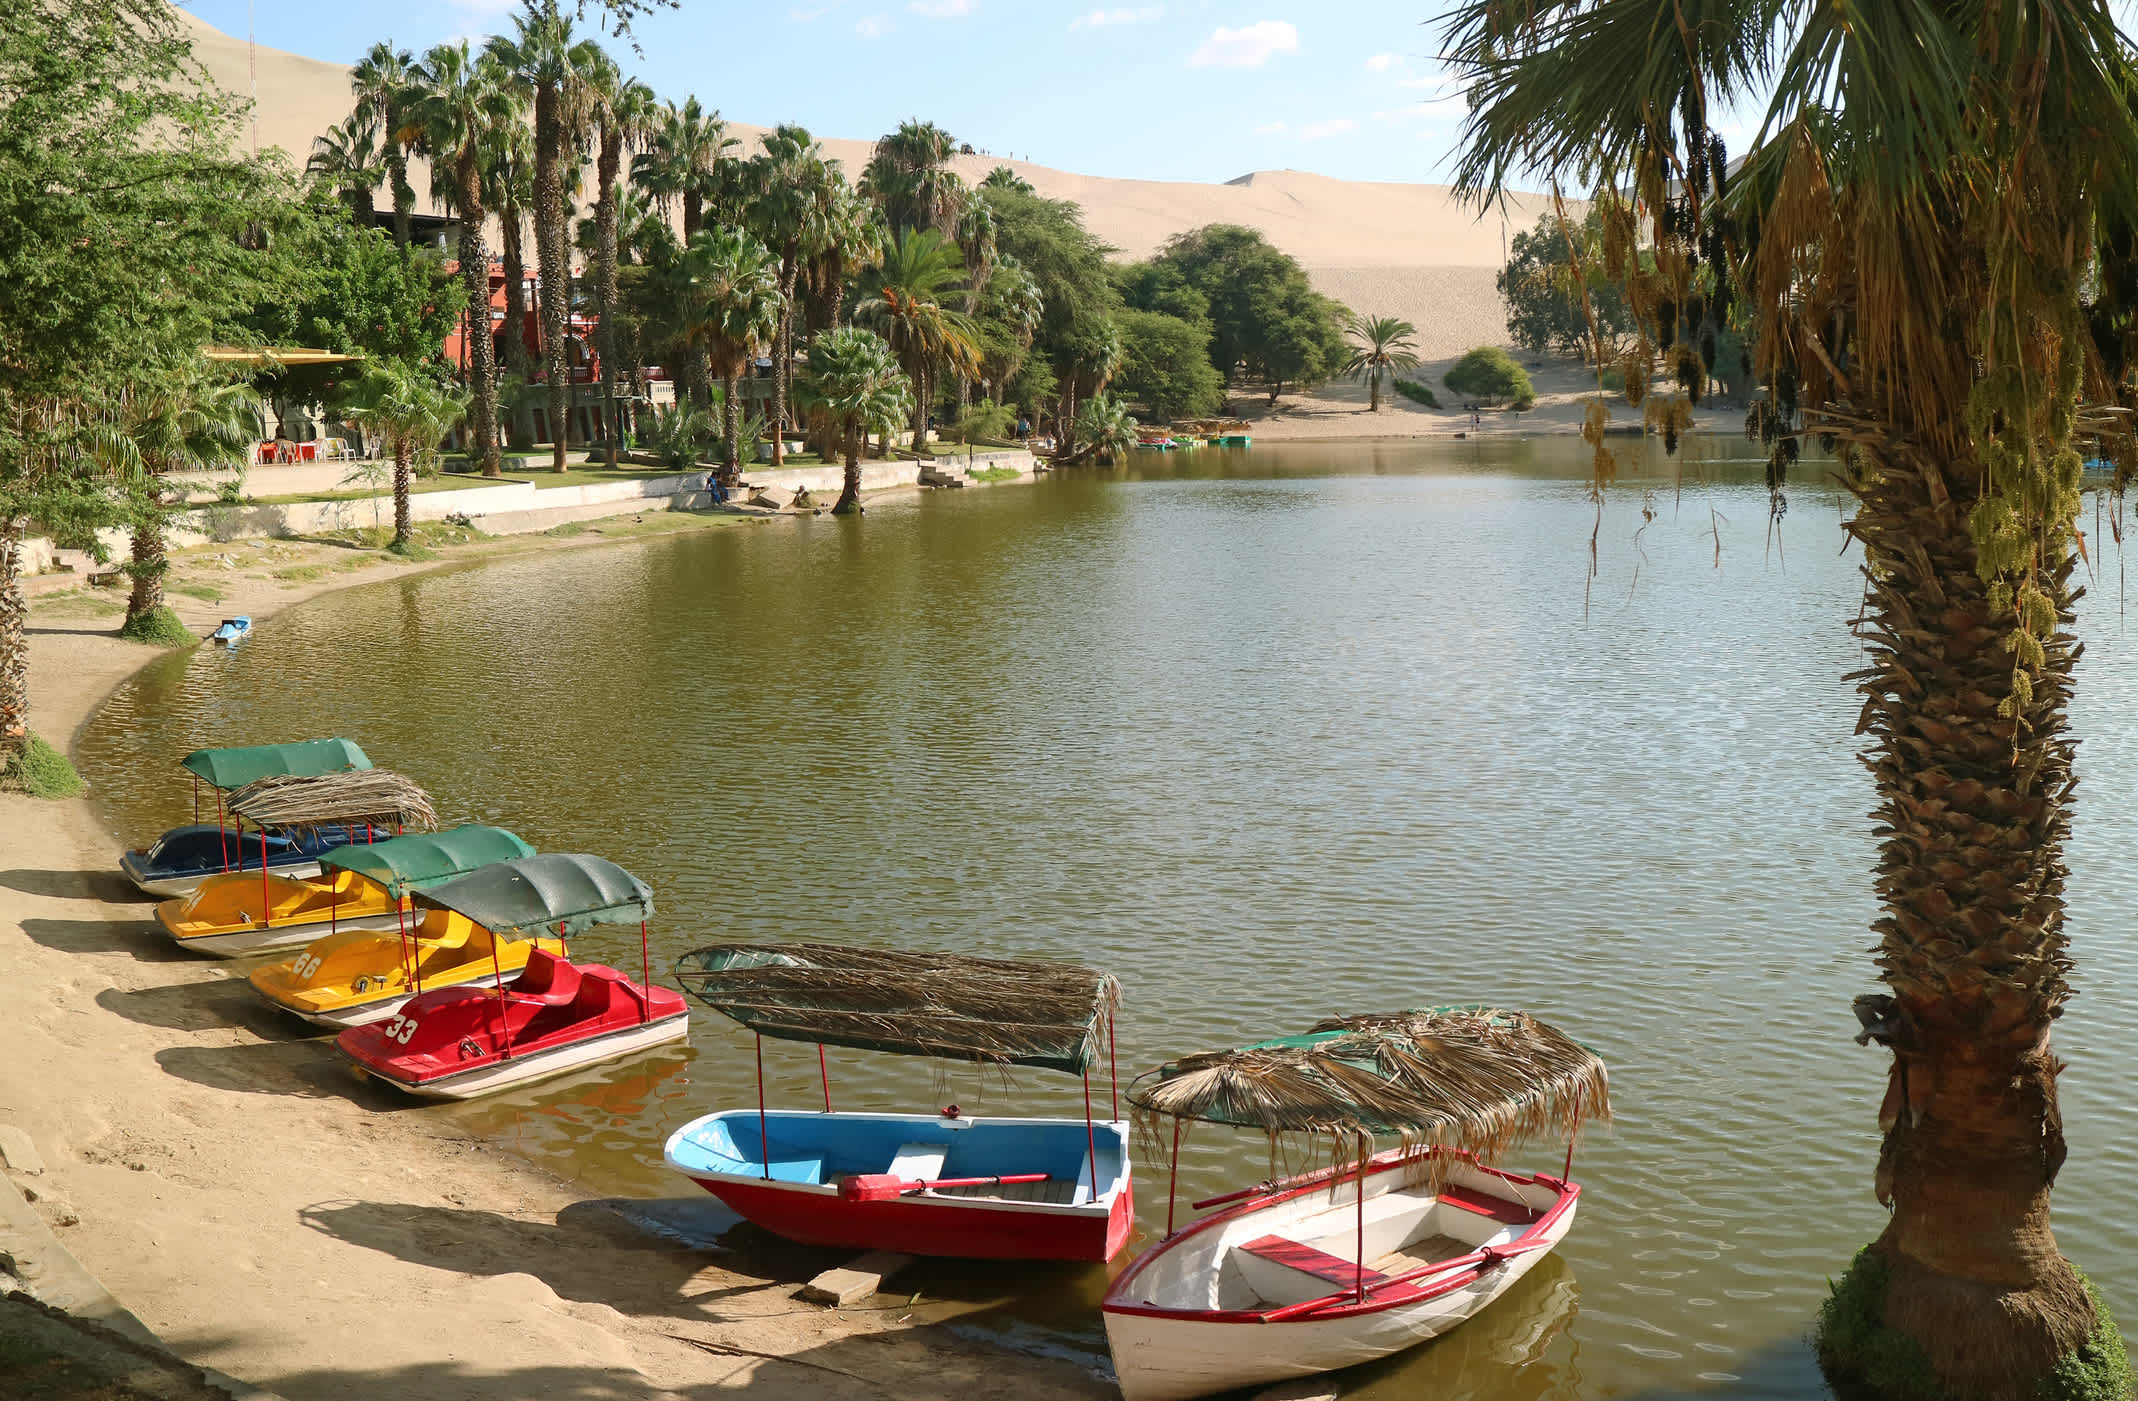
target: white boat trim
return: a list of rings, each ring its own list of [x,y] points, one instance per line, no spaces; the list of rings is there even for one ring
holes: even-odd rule
[[[591,1064],[649,1048],[687,1036],[689,1015],[686,1010],[672,1016],[630,1026],[614,1032],[527,1055],[518,1055],[461,1073],[422,1083],[413,1083],[352,1059],[351,1065],[362,1075],[373,1077],[415,1096],[437,1099],[470,1100],[512,1086],[557,1075]]]
[[[306,1010],[263,993],[275,1005],[317,1025],[339,1029],[369,1024],[389,1018],[406,1003],[421,993],[409,988],[380,998],[319,1010]],[[471,977],[426,981],[419,992],[430,992],[454,987],[493,986],[495,974],[487,969]],[[515,968],[507,976],[507,987],[520,971]]]
[[[209,879],[221,876],[241,873],[235,870],[207,870],[194,875],[145,880],[134,876],[123,857],[120,869],[136,887],[145,893],[164,899],[191,894]],[[306,879],[320,875],[323,868],[315,861],[269,866],[269,876],[284,876],[294,879]],[[247,869],[256,877],[259,869],[255,866]]]

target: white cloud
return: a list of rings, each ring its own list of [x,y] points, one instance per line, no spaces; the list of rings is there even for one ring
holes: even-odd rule
[[[789,11],[789,20],[799,23],[808,23],[820,18],[838,6],[834,5],[821,5],[812,8],[792,7]]]
[[[1294,25],[1281,21],[1262,21],[1236,30],[1221,26],[1188,59],[1188,66],[1261,67],[1272,55],[1294,53],[1298,51],[1298,31]]]
[[[1370,56],[1363,65],[1368,72],[1382,73],[1402,64],[1404,60],[1402,56],[1392,52],[1383,52]]]
[[[1099,27],[1147,22],[1159,18],[1163,12],[1163,6],[1150,6],[1137,9],[1118,8],[1113,10],[1097,9],[1072,21],[1071,28]]]
[[[861,38],[874,40],[882,37],[891,31],[892,27],[886,17],[880,14],[865,16],[855,24],[855,31]]]
[[[1356,120],[1344,118],[1325,120],[1307,124],[1300,129],[1300,135],[1303,140],[1312,141],[1356,131],[1360,125]]]
[[[1289,129],[1286,122],[1280,120],[1263,124],[1254,128],[1254,133],[1258,135],[1280,135],[1286,133]]]
[[[972,0],[911,0],[907,7],[912,12],[926,17],[939,19],[959,17],[970,14],[972,9]]]

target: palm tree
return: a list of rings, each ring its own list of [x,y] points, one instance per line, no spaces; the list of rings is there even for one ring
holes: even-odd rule
[[[784,463],[784,444],[795,291],[803,265],[832,237],[832,168],[821,146],[804,127],[784,123],[765,136],[761,153],[750,162],[750,222],[754,231],[779,256],[779,314],[773,349],[772,462],[776,468]]]
[[[619,235],[619,183],[624,153],[650,137],[659,108],[651,89],[635,79],[625,79],[615,64],[606,60],[594,76],[595,118],[599,133],[596,167],[597,190],[593,252],[594,296],[599,344],[606,466],[615,469],[623,432],[616,381],[620,340],[617,334]]]
[[[986,294],[987,318],[1008,328],[1012,338],[996,361],[982,365],[991,386],[991,399],[999,405],[1003,402],[1006,382],[1015,377],[1027,358],[1045,312],[1044,300],[1039,284],[1013,255],[1001,254],[992,272]]]
[[[423,369],[391,358],[372,363],[356,387],[350,415],[376,429],[393,455],[394,536],[389,549],[406,553],[412,541],[410,494],[411,466],[420,456],[435,453],[442,438],[467,415],[468,396],[451,385],[440,383]]]
[[[1078,441],[1079,426],[1083,420],[1079,407],[1079,400],[1097,398],[1103,394],[1125,358],[1125,350],[1117,325],[1109,318],[1100,318],[1080,328],[1080,336],[1071,347],[1061,382],[1057,421],[1064,429],[1061,446],[1064,454],[1074,454]]]
[[[1138,443],[1137,423],[1124,406],[1107,396],[1096,395],[1083,402],[1076,417],[1074,440],[1079,446],[1071,450],[1071,456],[1091,455],[1102,465],[1110,465]]]
[[[909,119],[876,143],[862,178],[862,190],[881,207],[891,228],[944,232],[955,228],[970,198],[970,191],[947,164],[959,148],[954,137],[932,123]]]
[[[378,151],[379,131],[366,112],[359,111],[341,124],[329,126],[324,134],[314,138],[313,147],[305,172],[349,206],[353,221],[367,229],[373,224],[374,193],[385,171]]]
[[[861,484],[860,457],[864,440],[871,429],[881,430],[896,424],[910,409],[911,386],[888,343],[870,331],[848,326],[823,332],[812,338],[806,362],[801,394],[805,401],[829,416],[844,464],[841,494],[832,511],[836,515],[859,512]]]
[[[129,573],[133,582],[121,635],[153,637],[180,630],[175,619],[161,620],[166,605],[162,582],[168,569],[165,524],[171,504],[164,479],[173,473],[245,465],[264,427],[260,397],[249,385],[213,382],[200,366],[177,369],[155,383],[130,389],[122,395],[115,417],[91,434],[97,454],[125,485],[134,510]]]
[[[493,349],[486,325],[489,304],[488,259],[482,231],[488,211],[483,197],[484,156],[490,133],[519,119],[494,60],[474,55],[464,42],[435,46],[412,72],[413,93],[407,119],[437,172],[442,172],[461,226],[459,260],[473,332],[467,339],[466,353],[471,399],[469,418],[472,452],[485,476],[501,476],[502,466],[497,441],[497,388]]]
[[[962,310],[969,317],[976,313],[981,297],[987,288],[999,256],[995,217],[983,197],[969,200],[958,221],[955,237],[964,259],[967,286]],[[961,422],[964,418],[970,403],[970,375],[960,370],[956,375],[956,416]]]
[[[834,162],[825,197],[825,238],[805,270],[803,279],[808,289],[808,324],[814,332],[834,327],[843,321],[846,285],[850,276],[880,263],[887,240],[887,231],[875,206],[846,181]]]
[[[874,280],[880,291],[856,307],[856,321],[877,329],[894,348],[916,388],[913,416],[913,449],[916,455],[925,454],[933,367],[938,361],[948,362],[957,373],[976,373],[978,358],[974,324],[966,314],[943,307],[942,300],[959,288],[963,268],[955,245],[935,233],[908,231],[890,245]]]
[[[539,271],[538,299],[548,392],[548,414],[555,472],[566,472],[570,429],[571,385],[567,344],[571,295],[566,163],[578,164],[591,106],[591,80],[609,60],[594,41],[574,38],[571,20],[562,14],[555,0],[529,0],[528,13],[513,16],[515,35],[492,37],[488,49],[523,100],[532,99],[534,122],[534,219]]]
[[[718,173],[725,160],[725,153],[740,143],[726,134],[726,125],[718,111],[706,115],[694,96],[679,107],[671,103],[660,112],[651,138],[632,163],[632,182],[659,201],[664,209],[679,201],[681,206],[682,237],[686,241],[702,227],[705,199],[718,188]]]
[[[1364,317],[1352,314],[1345,330],[1358,344],[1338,372],[1347,377],[1365,376],[1369,385],[1369,412],[1379,412],[1383,379],[1392,380],[1398,371],[1416,368],[1420,361],[1415,351],[1415,326],[1408,321],[1390,317]]]
[[[382,152],[386,179],[394,209],[394,234],[397,245],[405,250],[410,244],[415,193],[407,177],[407,154],[416,135],[406,121],[413,59],[409,51],[394,48],[390,40],[374,44],[351,71],[351,86],[358,112],[367,113],[383,136]]]
[[[534,379],[526,332],[528,311],[525,245],[527,211],[532,201],[531,143],[528,128],[516,121],[488,132],[484,145],[484,199],[499,225],[504,304],[502,340],[504,375],[513,388],[504,413],[508,445],[516,450],[531,450],[535,443],[532,396],[528,391]]]
[[[656,291],[665,310],[669,331],[701,371],[720,374],[725,388],[723,407],[727,466],[740,468],[740,383],[742,372],[753,358],[772,343],[777,326],[778,272],[773,255],[753,238],[737,230],[717,227],[699,230],[672,258],[656,269]]]
[[[1874,1189],[1892,1214],[1843,1288],[1868,1301],[1875,1347],[1916,1357],[1939,1395],[2031,1398],[2106,1325],[2051,1233],[2050,1191],[2066,1153],[2050,1031],[2070,995],[2063,890],[2075,751],[2066,720],[2078,647],[2070,633],[2081,468],[2073,434],[2098,431],[2127,474],[2133,439],[2092,404],[2126,405],[2136,343],[2124,289],[2138,266],[2138,127],[2129,104],[2138,76],[2105,4],[1774,5],[1765,0],[1720,0],[1674,11],[1616,0],[1458,0],[1442,48],[1472,81],[1456,181],[1476,199],[1543,176],[1601,188],[1605,273],[1628,288],[1644,355],[1666,356],[1678,387],[1629,385],[1650,424],[1681,428],[1704,385],[1716,319],[1750,313],[1757,375],[1773,389],[1748,423],[1769,449],[1769,483],[1778,494],[1806,435],[1831,443],[1860,505],[1846,530],[1865,550],[1865,670],[1857,672],[1882,854],[1876,879],[1879,995],[1857,999],[1866,1035],[1893,1051]],[[1709,117],[1736,104],[1766,105],[1760,140],[1734,169]],[[1863,1384],[1869,1361],[1837,1328],[1821,1334],[1820,1356],[1838,1385]],[[1592,415],[1601,484],[1612,462]]]
[[[997,165],[980,184],[981,191],[1002,190],[1027,195],[1036,194],[1035,187],[1007,165]]]

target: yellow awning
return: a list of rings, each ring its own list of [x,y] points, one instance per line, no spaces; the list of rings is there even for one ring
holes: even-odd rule
[[[353,362],[363,359],[362,354],[350,354],[305,347],[245,347],[211,346],[204,349],[204,357],[210,361],[248,363],[258,365],[302,366]]]

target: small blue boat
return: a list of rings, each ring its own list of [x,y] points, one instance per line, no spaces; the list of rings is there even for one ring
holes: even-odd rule
[[[189,894],[210,877],[238,868],[259,872],[264,858],[268,872],[300,879],[319,874],[318,855],[350,842],[351,830],[333,826],[296,833],[240,831],[228,825],[192,824],[168,830],[145,848],[123,852],[119,863],[123,874],[145,893],[164,899]]]
[[[226,619],[210,634],[210,640],[228,645],[233,644],[250,631],[252,619],[247,615],[240,615],[235,617]]]

